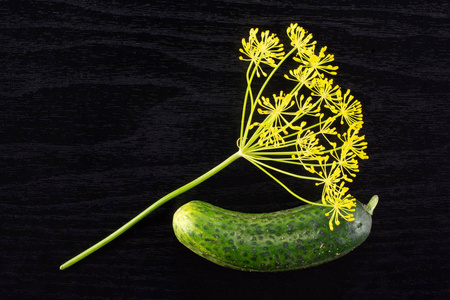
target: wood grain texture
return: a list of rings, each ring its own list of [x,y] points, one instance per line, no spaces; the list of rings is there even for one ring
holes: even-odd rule
[[[0,299],[280,299],[294,296],[301,299],[449,299],[449,214],[447,189],[449,185],[449,48],[450,44],[449,5],[446,1],[189,1],[103,1],[46,0],[0,2],[0,102],[0,227]],[[217,266],[196,256],[177,242],[171,227],[172,214],[181,204],[197,199],[240,211],[266,212],[299,205],[274,183],[245,161],[238,161],[201,185],[165,205],[117,240],[82,262],[63,272],[57,270],[60,264],[117,228],[161,196],[202,174],[236,151],[246,65],[238,60],[240,43],[251,27],[269,29],[283,36],[286,25],[296,21],[312,32],[320,45],[327,45],[340,67],[336,82],[351,91],[363,104],[369,160],[362,162],[360,174],[351,186],[353,196],[366,203],[373,194],[379,194],[381,202],[375,213],[372,234],[362,246],[344,258],[319,267],[300,271],[274,274],[242,273]]]

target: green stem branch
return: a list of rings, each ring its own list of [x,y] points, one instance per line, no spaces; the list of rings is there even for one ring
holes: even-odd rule
[[[159,207],[173,198],[185,192],[206,180],[214,175],[223,169],[241,156],[241,152],[237,152],[212,169],[196,179],[177,189],[168,194],[160,199],[154,203],[131,220],[114,232],[102,240],[76,256],[66,262],[60,266],[60,270],[63,270],[71,266],[104,246],[115,239],[133,226],[145,217],[150,213]]]
[[[330,207],[330,205],[317,202],[313,202],[305,199],[302,197],[301,197],[295,193],[291,190],[284,184],[273,175],[261,166],[260,163],[253,159],[249,158],[246,157],[248,161],[249,161],[252,163],[261,170],[274,180],[284,188],[292,195],[297,198],[309,204],[320,206],[323,206]]]

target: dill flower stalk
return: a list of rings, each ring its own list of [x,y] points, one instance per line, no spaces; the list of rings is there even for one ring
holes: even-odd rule
[[[345,183],[352,181],[358,171],[358,159],[368,159],[365,151],[367,144],[359,133],[363,125],[361,103],[350,94],[350,90],[344,91],[327,76],[334,76],[338,67],[330,64],[334,61],[334,55],[326,53],[327,47],[316,49],[317,42],[313,40],[313,36],[297,24],[291,24],[287,29],[287,35],[290,41],[289,51],[285,52],[284,48],[276,34],[265,31],[259,33],[259,29],[251,29],[248,39],[242,39],[241,60],[249,63],[245,77],[247,86],[243,103],[241,123],[237,145],[239,150],[214,168],[194,180],[164,196],[107,237],[63,264],[60,269],[65,269],[99,249],[113,240],[133,226],[143,218],[166,202],[194,187],[217,173],[241,156],[265,173],[295,197],[306,203],[328,207],[329,227],[332,231],[342,220],[352,222],[355,200],[349,193]],[[321,201],[315,201],[299,195],[279,179],[279,175],[312,181],[314,186],[322,190]],[[285,61],[295,62],[296,67],[283,75],[287,83],[284,90],[272,95],[267,95],[266,89],[270,81]]]

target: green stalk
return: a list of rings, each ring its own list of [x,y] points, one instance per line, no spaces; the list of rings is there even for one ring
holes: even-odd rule
[[[251,86],[254,76],[260,63],[260,60],[256,63],[250,78],[249,77],[249,72],[250,72],[253,61],[252,61],[249,66],[247,70],[246,76],[247,84],[247,88],[244,100],[243,110],[242,113],[241,126],[239,144],[239,148],[241,149],[244,144],[243,140],[244,126],[247,108],[248,97],[250,94],[251,107],[253,107],[254,100],[253,97]]]
[[[305,176],[299,175],[276,168],[261,162],[262,161],[257,160],[252,157],[252,158],[245,157],[245,158],[250,159],[253,163],[257,164],[266,168],[268,168],[283,174],[297,178],[308,180],[317,181],[321,181],[320,178],[314,177]]]
[[[274,68],[266,79],[259,91],[251,108],[250,114],[248,119],[247,122],[246,129],[244,133],[243,141],[246,141],[248,132],[248,129],[251,124],[255,108],[256,108],[257,100],[260,99],[261,95],[263,92],[268,83],[272,77],[276,72],[278,69],[284,62],[295,50],[295,48],[293,48],[290,52],[285,55]],[[245,143],[240,145],[242,150],[246,145],[250,145],[252,143]],[[242,125],[244,124],[242,121]]]
[[[129,229],[145,217],[150,213],[159,207],[173,198],[185,192],[201,183],[207,179],[211,177],[223,169],[241,156],[241,152],[237,152],[232,155],[221,163],[209,171],[202,175],[196,179],[177,189],[168,194],[157,201],[143,211],[124,225],[108,236],[99,242],[84,251],[66,262],[60,266],[60,270],[63,270],[69,267],[91,254],[98,250],[116,238]]]
[[[261,166],[260,164],[261,163],[256,160],[246,157],[246,159],[252,163],[261,170],[274,180],[284,188],[292,195],[297,198],[309,204],[320,206],[331,207],[331,206],[326,204],[315,202],[310,201],[303,198],[298,195],[291,190],[284,184],[273,175]]]

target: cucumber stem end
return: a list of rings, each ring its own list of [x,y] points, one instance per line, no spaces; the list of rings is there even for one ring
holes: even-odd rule
[[[366,211],[369,215],[373,215],[373,212],[377,205],[379,200],[379,197],[376,195],[374,195],[370,200],[368,204],[364,206]]]

